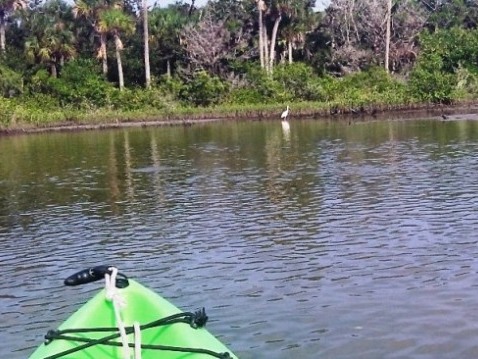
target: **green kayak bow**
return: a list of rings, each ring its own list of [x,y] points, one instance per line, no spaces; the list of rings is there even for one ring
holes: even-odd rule
[[[237,358],[228,348],[204,328],[207,318],[204,308],[194,313],[182,312],[168,301],[149,289],[119,273],[115,267],[99,266],[76,273],[65,280],[65,284],[69,286],[83,284],[105,278],[106,287],[97,294],[72,315],[56,330],[51,330],[45,335],[45,340],[28,359],[54,359],[58,358],[71,359],[184,359]]]

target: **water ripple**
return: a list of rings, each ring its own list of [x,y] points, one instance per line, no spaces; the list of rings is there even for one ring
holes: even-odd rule
[[[89,134],[31,136],[16,144],[15,137],[2,142],[0,168],[0,243],[0,264],[5,280],[0,283],[0,329],[11,346],[0,350],[0,356],[23,359],[41,340],[46,331],[54,327],[98,289],[95,285],[71,289],[60,286],[65,276],[78,269],[101,263],[114,263],[186,310],[206,306],[211,318],[209,328],[243,358],[402,358],[417,357],[426,358],[473,357],[476,353],[477,274],[478,184],[472,170],[478,169],[478,138],[471,135],[476,124],[457,121],[436,128],[433,123],[416,121],[381,123],[336,124],[303,121],[291,123],[290,137],[286,143],[276,123],[212,124],[185,132],[177,128],[120,131]],[[62,152],[54,162],[50,154]],[[471,127],[469,136],[461,129]]]

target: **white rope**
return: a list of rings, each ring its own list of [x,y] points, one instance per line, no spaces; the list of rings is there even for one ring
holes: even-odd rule
[[[135,349],[134,353],[135,353],[134,359],[141,359],[141,333],[140,324],[137,322],[134,323],[135,345]]]
[[[130,359],[130,349],[128,344],[128,340],[124,324],[121,318],[120,310],[126,306],[126,302],[119,292],[116,287],[116,278],[118,271],[118,269],[114,267],[110,267],[111,272],[112,271],[111,275],[107,273],[105,275],[105,285],[106,299],[111,301],[113,305],[116,321],[121,337],[122,346],[123,350],[123,359]]]

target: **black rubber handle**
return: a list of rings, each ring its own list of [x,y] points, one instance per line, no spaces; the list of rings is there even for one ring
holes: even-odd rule
[[[89,268],[76,273],[72,275],[65,279],[64,284],[67,286],[74,286],[88,283],[103,279],[107,273],[111,275],[112,271],[111,266],[102,265]],[[128,286],[128,280],[126,276],[118,272],[118,276],[116,280],[116,287],[120,288],[124,288]]]

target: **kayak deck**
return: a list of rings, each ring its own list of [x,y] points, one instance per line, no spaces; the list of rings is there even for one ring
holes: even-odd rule
[[[166,346],[184,348],[202,349],[216,353],[229,353],[230,358],[236,358],[228,348],[204,328],[195,328],[187,323],[174,323],[141,330],[141,345]],[[154,292],[135,281],[130,279],[128,288],[117,289],[127,304],[121,311],[121,317],[125,327],[132,327],[136,322],[143,326],[156,320],[181,313],[177,307]],[[113,303],[105,298],[105,290],[102,290],[65,321],[59,328],[60,331],[67,329],[117,327]],[[64,356],[54,356],[61,353],[85,344],[78,341],[55,339],[48,344],[42,344],[28,359],[44,359],[50,357],[72,359],[123,359],[123,348],[119,346],[96,344]],[[211,354],[201,353],[181,352],[168,350],[146,349],[142,348],[141,353],[141,359],[210,359],[215,357]],[[111,332],[90,332],[84,333],[64,334],[81,338],[98,339],[103,338],[112,334]],[[128,343],[134,343],[134,334],[128,334]],[[114,340],[120,343],[119,339]]]

